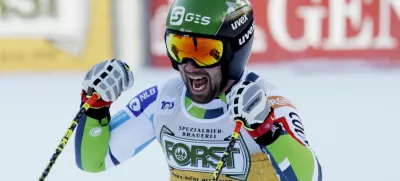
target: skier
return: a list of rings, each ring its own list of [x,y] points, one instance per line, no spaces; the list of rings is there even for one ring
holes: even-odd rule
[[[111,117],[109,110],[112,102],[116,101],[119,95],[133,86],[134,79],[132,73],[124,62],[119,60],[107,60],[96,65],[88,72],[83,81],[82,102],[86,102],[95,91],[102,98],[81,118],[77,130],[75,141],[77,167],[88,172],[101,172],[116,166],[134,156],[154,140],[160,143],[170,169],[170,181],[191,180],[209,180],[227,145],[235,124],[235,119],[244,122],[239,138],[228,157],[219,180],[278,181],[322,181],[321,167],[306,138],[299,114],[295,106],[271,84],[246,67],[253,43],[255,26],[252,7],[248,0],[175,0],[168,13],[165,35],[166,50],[173,68],[179,72],[180,76],[144,90],[136,96],[124,107]]]

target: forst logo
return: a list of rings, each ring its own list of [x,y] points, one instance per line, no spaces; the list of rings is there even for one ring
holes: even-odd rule
[[[175,142],[165,140],[165,147],[166,153],[170,159],[174,159],[178,165],[183,166],[190,165],[194,167],[198,167],[209,168],[210,166],[214,168],[217,166],[217,161],[222,158],[216,153],[221,153],[225,151],[225,147],[208,147],[201,145],[195,145],[189,146],[185,144],[181,143],[173,143]],[[227,159],[226,165],[227,169],[231,169],[235,167],[233,156],[240,153],[239,148],[233,148],[230,154]]]
[[[168,164],[171,168],[179,170],[186,170],[200,172],[211,173],[215,171],[215,169],[223,154],[229,141],[228,138],[221,140],[199,140],[185,137],[184,133],[181,132],[176,135],[172,132],[168,128],[164,127],[160,138]],[[240,180],[245,180],[249,174],[251,161],[250,158],[250,153],[241,135],[233,147],[227,158],[225,167],[224,168],[224,174],[229,175],[233,178],[237,178]],[[178,136],[183,134],[183,137]]]
[[[170,18],[170,23],[171,25],[180,26],[184,21],[187,22],[192,22],[196,24],[206,25],[210,24],[211,17],[205,16],[203,16],[199,14],[190,13],[186,13],[186,11],[185,7],[179,6],[177,6],[172,10]]]

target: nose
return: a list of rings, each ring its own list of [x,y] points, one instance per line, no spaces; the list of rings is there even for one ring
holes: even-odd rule
[[[197,68],[198,69],[193,61],[192,60],[187,62],[185,67],[186,71],[191,73],[196,72]]]

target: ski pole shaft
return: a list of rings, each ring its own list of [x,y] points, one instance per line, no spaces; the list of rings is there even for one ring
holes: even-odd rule
[[[218,163],[216,169],[213,174],[212,181],[217,181],[220,175],[228,157],[235,144],[238,139],[240,134],[240,130],[243,124],[243,122],[239,120],[235,120],[236,124],[233,132],[230,139],[229,143],[224,152],[222,156],[220,161]]]
[[[47,176],[55,163],[57,159],[65,147],[67,143],[71,136],[72,136],[73,132],[77,126],[80,119],[87,110],[101,97],[96,93],[93,93],[93,94],[90,99],[85,102],[80,109],[80,110],[76,116],[73,120],[70,126],[62,139],[50,160],[47,166],[39,179],[39,181],[44,181]]]

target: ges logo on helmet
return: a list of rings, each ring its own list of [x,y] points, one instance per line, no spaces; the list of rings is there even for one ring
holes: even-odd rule
[[[211,24],[210,23],[211,17],[205,16],[203,16],[199,14],[190,13],[186,13],[186,11],[185,7],[179,6],[177,6],[172,10],[170,18],[170,23],[171,25],[180,26],[184,21],[187,22],[192,22],[196,24],[207,25]]]

